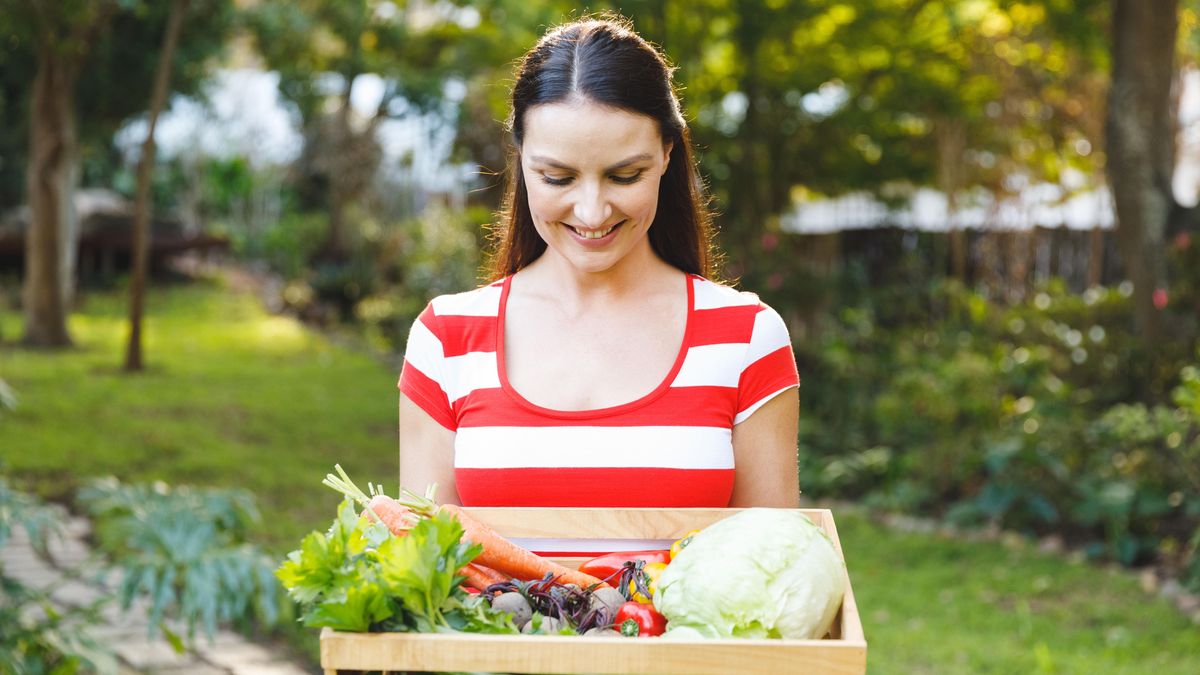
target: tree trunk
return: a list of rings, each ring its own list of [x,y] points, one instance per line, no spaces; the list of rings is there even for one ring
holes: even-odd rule
[[[60,294],[65,312],[69,312],[75,302],[78,273],[77,274],[81,225],[75,203],[74,197],[80,185],[82,171],[76,125],[75,114],[71,110],[69,126],[63,130],[65,147],[69,149],[61,193],[62,234],[60,238],[59,257]]]
[[[1153,346],[1161,336],[1162,318],[1155,304],[1156,291],[1166,288],[1165,229],[1175,204],[1171,190],[1175,130],[1171,90],[1174,79],[1178,13],[1177,0],[1114,0],[1112,19],[1112,73],[1106,122],[1108,153],[1107,167],[1118,219],[1117,234],[1126,275],[1133,281],[1135,317],[1145,345]]]
[[[130,293],[130,329],[124,369],[131,372],[143,370],[143,358],[141,333],[148,262],[150,207],[150,187],[156,151],[154,137],[157,120],[165,102],[171,71],[171,65],[189,0],[176,0],[172,6],[157,65],[155,80],[150,103],[147,135],[138,164],[136,201],[133,237],[132,278]]]
[[[66,324],[67,295],[61,263],[65,257],[64,248],[70,239],[65,220],[73,210],[67,206],[71,198],[72,161],[75,155],[74,87],[77,69],[71,61],[49,46],[41,45],[31,99],[30,136],[30,154],[26,177],[26,188],[30,211],[25,250],[26,271],[23,298],[25,321],[24,343],[44,347],[65,347],[71,344]]]
[[[967,283],[967,237],[965,232],[956,221],[957,210],[957,195],[963,184],[963,165],[966,148],[966,127],[963,119],[944,116],[937,119],[934,130],[938,159],[936,168],[938,188],[945,196],[947,201],[947,232],[951,253],[951,272],[957,280]]]

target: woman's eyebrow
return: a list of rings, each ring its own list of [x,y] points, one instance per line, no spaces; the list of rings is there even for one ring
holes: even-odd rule
[[[648,153],[640,153],[609,166],[603,170],[607,172],[621,169],[638,162],[647,161],[653,159],[652,155]],[[577,170],[550,157],[534,155],[529,158],[534,162],[547,165],[555,168],[572,171]]]

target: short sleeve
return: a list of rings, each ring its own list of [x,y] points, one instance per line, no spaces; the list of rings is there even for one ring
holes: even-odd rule
[[[799,376],[788,330],[781,316],[773,308],[761,303],[754,322],[750,343],[747,349],[738,383],[737,410],[734,420],[735,425],[750,417],[758,408],[777,395],[788,389],[799,386]]]
[[[445,428],[455,432],[457,422],[446,391],[446,380],[445,355],[439,322],[431,302],[421,313],[413,324],[408,337],[401,374],[398,384],[399,390]]]

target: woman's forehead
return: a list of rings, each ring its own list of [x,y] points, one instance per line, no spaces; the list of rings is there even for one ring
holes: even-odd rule
[[[606,167],[641,155],[661,156],[662,141],[657,123],[652,117],[590,102],[579,102],[543,104],[529,108],[524,119],[524,135],[521,152],[523,157],[549,163]]]

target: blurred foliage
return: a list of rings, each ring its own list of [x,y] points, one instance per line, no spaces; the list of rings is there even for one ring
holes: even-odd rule
[[[80,68],[76,93],[80,158],[84,184],[111,187],[112,176],[119,168],[112,145],[113,134],[128,119],[143,113],[148,103],[158,54],[171,4],[138,0],[105,0],[97,2],[60,2],[44,7],[7,1],[0,2],[0,122],[0,211],[23,202],[28,138],[29,95],[38,63],[36,39],[40,27],[59,38],[54,49],[77,50],[89,24],[99,22],[97,41]],[[212,72],[214,59],[223,53],[239,17],[231,0],[194,0],[172,65],[171,86],[174,93],[197,96]]]
[[[188,640],[193,638],[197,624],[212,638],[219,623],[233,623],[246,630],[254,625],[271,626],[277,622],[284,598],[274,578],[272,560],[247,541],[248,533],[261,522],[252,496],[247,491],[209,488],[171,487],[161,483],[150,485],[125,485],[113,478],[96,480],[78,493],[79,502],[95,521],[97,548],[110,557],[122,573],[118,593],[122,606],[127,609],[138,596],[149,599],[149,626],[161,630],[177,649],[183,649],[183,637],[172,633],[164,619],[177,618],[186,626]]]
[[[802,375],[801,458],[804,490],[815,496],[857,497],[877,507],[941,515],[965,525],[991,523],[1035,534],[1058,532],[1093,555],[1130,565],[1158,561],[1183,574],[1193,586],[1200,587],[1200,416],[1196,403],[1200,398],[1200,344],[1194,314],[1187,305],[1169,307],[1174,338],[1149,352],[1132,329],[1128,283],[1118,288],[1092,288],[1081,295],[1068,293],[1057,280],[1036,291],[1028,302],[1003,306],[954,282],[932,280],[905,293],[898,285],[868,288],[855,282],[852,270],[837,291],[848,300],[817,339],[796,345]],[[1192,297],[1194,286],[1177,290],[1176,298]]]
[[[54,588],[32,588],[5,574],[0,563],[0,672],[22,675],[69,675],[80,672],[117,673],[116,660],[109,649],[89,634],[88,629],[99,624],[98,613],[105,600],[81,607],[58,608],[49,601]],[[11,488],[5,476],[0,476],[0,548],[5,547],[16,529],[23,529],[36,553],[45,558],[49,540],[62,534],[63,525],[60,510],[46,505],[34,497]]]

